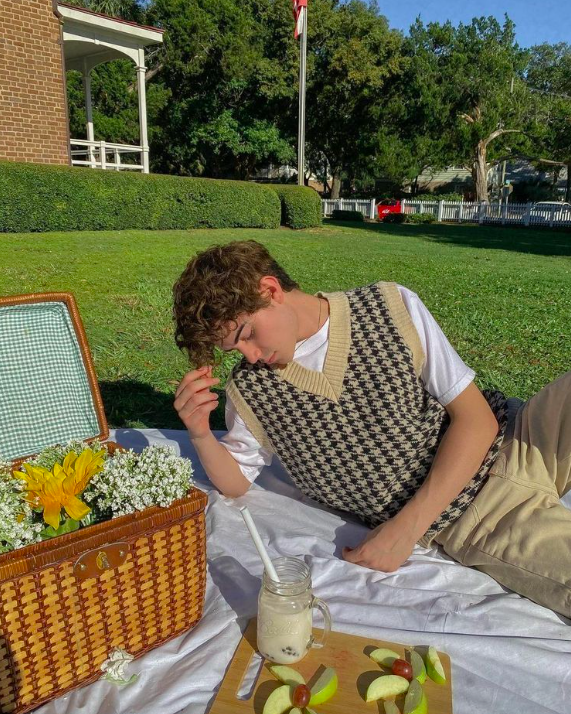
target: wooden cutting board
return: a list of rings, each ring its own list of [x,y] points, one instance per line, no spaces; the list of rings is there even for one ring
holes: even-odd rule
[[[304,659],[290,666],[302,674],[310,686],[325,667],[331,666],[336,670],[339,682],[337,693],[327,702],[317,706],[316,710],[322,714],[384,714],[383,702],[365,703],[365,692],[372,680],[389,671],[372,661],[368,655],[372,650],[381,647],[390,648],[403,657],[405,646],[395,643],[365,638],[331,631],[325,646],[320,649],[311,649]],[[262,714],[263,707],[270,693],[281,684],[269,671],[270,663],[264,662],[256,683],[247,699],[237,697],[244,676],[248,670],[252,658],[256,653],[256,619],[251,619],[226,674],[209,714]],[[423,686],[428,702],[428,714],[453,714],[452,703],[452,687],[450,661],[448,655],[438,652],[448,681],[443,685],[438,685],[428,678]],[[417,646],[416,650],[424,657],[427,647]],[[402,712],[402,697],[395,700]],[[318,639],[322,632],[314,628],[314,634]]]

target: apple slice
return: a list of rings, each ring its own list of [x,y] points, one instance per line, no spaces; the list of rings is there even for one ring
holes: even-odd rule
[[[409,687],[409,682],[404,678],[397,675],[384,675],[375,679],[369,686],[366,693],[366,702],[375,701],[379,699],[387,699],[395,697],[406,692]]]
[[[427,714],[428,709],[426,696],[421,685],[417,680],[413,680],[410,685],[404,701],[404,705],[403,714]]]
[[[336,693],[338,686],[338,678],[335,669],[327,667],[320,676],[311,689],[311,697],[308,706],[316,706],[329,700]]]
[[[414,650],[405,650],[405,657],[411,664],[413,672],[413,679],[417,679],[420,684],[424,684],[427,678],[426,669],[422,657]]]
[[[441,661],[435,648],[431,646],[428,649],[426,665],[427,674],[433,681],[439,684],[446,684],[446,676]]]
[[[292,696],[293,688],[288,685],[283,685],[274,690],[269,696],[264,705],[262,714],[283,714],[293,706]]]
[[[280,665],[274,665],[269,668],[269,671],[280,681],[285,684],[292,685],[306,684],[305,680],[302,675],[291,667]]]
[[[302,709],[300,709],[296,707],[295,707],[290,710],[289,714],[303,714],[303,713]]]
[[[386,700],[385,702],[384,700],[384,708],[385,714],[400,714],[400,711],[394,701],[390,700]]]
[[[391,668],[395,659],[399,659],[401,656],[392,650],[385,648],[379,648],[370,653],[370,658],[377,663],[385,667]]]

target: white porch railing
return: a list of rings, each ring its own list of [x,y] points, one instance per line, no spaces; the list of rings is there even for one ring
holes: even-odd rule
[[[488,203],[455,201],[417,201],[406,199],[401,202],[402,212],[407,214],[420,213],[431,213],[438,222],[467,222],[483,224],[493,224],[532,225],[552,227],[571,227],[571,208],[565,205],[544,207],[531,203]],[[330,216],[334,209],[362,211],[364,218],[377,219],[377,207],[374,200],[354,199],[326,199],[321,202],[324,217]]]
[[[143,147],[139,146],[125,145],[108,142],[70,139],[72,166],[85,166],[97,169],[121,171],[123,170],[144,171]],[[137,155],[138,163],[126,162],[122,161],[123,154]]]

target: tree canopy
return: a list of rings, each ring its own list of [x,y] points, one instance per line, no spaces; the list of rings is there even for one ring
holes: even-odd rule
[[[465,24],[415,22],[406,35],[391,28],[374,1],[310,0],[309,15],[307,81],[307,169],[331,182],[332,195],[338,195],[342,178],[352,187],[387,179],[397,185],[414,181],[424,169],[460,165],[470,169],[479,199],[488,199],[487,169],[506,158],[522,156],[558,171],[571,164],[571,46],[543,44],[526,51],[517,45],[514,23],[506,16],[502,24],[492,17],[479,17]],[[79,6],[165,29],[164,44],[148,52],[147,93],[152,170],[165,173],[247,179],[268,163],[296,165],[299,43],[294,38],[290,0],[74,0]],[[116,60],[93,69],[92,86],[96,137],[128,143],[138,140],[138,111],[133,64]],[[84,135],[85,115],[80,75],[69,72],[70,127],[74,137]]]

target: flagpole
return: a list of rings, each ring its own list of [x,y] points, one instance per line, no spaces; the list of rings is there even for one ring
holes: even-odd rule
[[[302,15],[302,33],[300,47],[299,87],[299,115],[298,138],[298,185],[304,186],[305,152],[305,106],[306,84],[306,66],[307,44],[307,6],[301,8]]]

